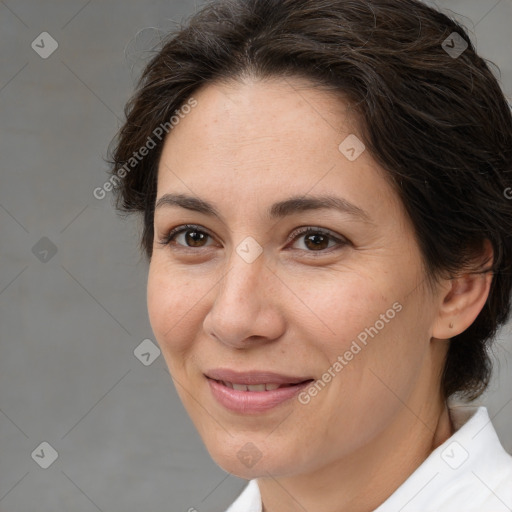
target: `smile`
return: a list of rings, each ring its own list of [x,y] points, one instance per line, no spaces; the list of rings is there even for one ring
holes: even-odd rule
[[[223,381],[215,381],[225,386],[238,391],[246,391],[257,392],[272,391],[278,389],[278,388],[294,386],[296,384],[278,384],[274,383],[256,384],[252,385],[248,384],[240,384]]]
[[[223,369],[209,371],[205,374],[213,399],[224,408],[240,414],[259,414],[284,404],[288,402],[313,381],[313,378],[304,378],[287,376],[268,372],[251,372],[241,373]]]

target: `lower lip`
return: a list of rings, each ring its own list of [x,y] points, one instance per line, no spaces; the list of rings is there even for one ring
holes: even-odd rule
[[[284,387],[269,391],[253,392],[255,391],[243,391],[235,390],[220,383],[212,379],[208,378],[208,382],[214,398],[225,408],[235,412],[247,414],[264,412],[280,405],[296,396],[303,389],[312,383],[310,381],[291,386]]]

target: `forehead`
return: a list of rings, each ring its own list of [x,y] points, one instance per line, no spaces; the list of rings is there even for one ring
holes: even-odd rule
[[[263,80],[248,78],[243,81],[233,81],[209,84],[201,88],[194,96],[198,103],[193,115],[174,130],[174,136],[186,123],[200,129],[199,141],[216,141],[231,149],[241,148],[248,143],[269,142],[271,138],[276,143],[291,143],[292,138],[298,141],[311,141],[311,145],[326,143],[325,137],[328,131],[333,135],[342,131],[350,126],[351,131],[355,131],[355,120],[346,115],[347,104],[332,93],[320,89],[311,83],[299,78],[276,78]]]
[[[166,146],[170,146],[176,155],[181,154],[180,145],[192,150],[198,156],[217,155],[231,163],[249,163],[254,159],[287,158],[292,161],[299,157],[303,159],[307,152],[313,158],[322,149],[336,155],[338,141],[342,135],[355,130],[355,122],[346,115],[346,105],[330,93],[322,91],[302,79],[276,78],[269,80],[248,79],[242,82],[214,83],[206,85],[193,95],[198,105],[180,120],[167,137]],[[188,154],[187,161],[193,159],[195,155]]]
[[[170,192],[198,195],[215,203],[226,201],[242,204],[272,202],[281,196],[339,192],[350,202],[374,203],[378,200],[382,206],[386,206],[386,195],[391,204],[397,200],[382,172],[366,150],[353,162],[340,149],[340,144],[349,137],[357,137],[358,128],[347,103],[333,93],[317,88],[312,84],[300,79],[277,79],[209,84],[192,95],[198,104],[171,130],[166,139],[159,164],[158,189],[157,196]]]

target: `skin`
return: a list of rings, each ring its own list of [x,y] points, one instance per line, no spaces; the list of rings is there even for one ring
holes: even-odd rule
[[[469,274],[439,281],[433,288],[427,286],[425,270],[412,226],[397,195],[367,150],[351,162],[337,149],[342,140],[359,130],[344,101],[299,79],[262,80],[247,78],[239,82],[209,84],[194,94],[198,104],[170,133],[163,148],[158,173],[157,200],[167,193],[189,194],[215,204],[220,218],[176,206],[161,206],[154,213],[155,240],[148,278],[148,307],[150,322],[180,396],[213,459],[225,470],[246,479],[258,478],[265,511],[323,510],[360,512],[373,510],[395,491],[424,459],[454,432],[439,386],[449,338],[465,330],[477,316],[488,295],[491,276]],[[226,410],[213,398],[204,372],[213,368],[231,368],[239,371],[264,370],[319,379],[365,328],[372,326],[396,301],[403,307],[306,406],[294,399],[263,413],[247,415]],[[338,195],[366,212],[367,220],[331,209],[298,212],[278,220],[265,217],[270,206],[291,196],[314,196],[325,194]],[[350,241],[341,245],[332,239],[318,250],[302,235],[290,237],[298,226],[320,227],[331,231],[334,238]],[[190,248],[190,236],[178,235],[170,245],[159,244],[173,227],[194,223],[210,236]],[[235,249],[249,235],[264,249],[256,260],[248,264]],[[246,467],[236,455],[248,442],[256,447],[262,458],[251,467]]]

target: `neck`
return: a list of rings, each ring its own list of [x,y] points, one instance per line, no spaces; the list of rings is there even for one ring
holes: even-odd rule
[[[439,399],[435,404],[423,406],[423,410],[416,414],[406,405],[393,421],[379,437],[360,449],[328,466],[320,468],[312,473],[283,477],[257,479],[264,505],[263,512],[291,512],[309,510],[322,510],[326,512],[371,512],[386,500],[414,471],[430,454],[436,448],[447,440],[454,432],[445,400]]]

